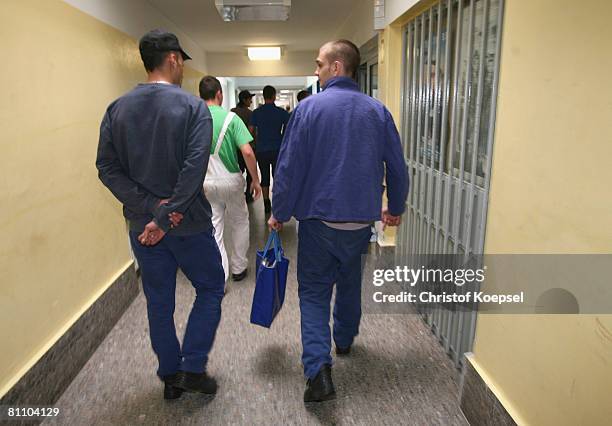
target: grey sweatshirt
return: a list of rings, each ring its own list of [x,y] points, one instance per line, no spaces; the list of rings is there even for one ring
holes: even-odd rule
[[[204,195],[202,186],[208,162],[212,137],[212,118],[205,102],[174,85],[156,83],[140,85],[110,104],[101,124],[96,164],[100,179],[123,205],[123,211],[132,231],[142,232],[145,225],[153,219],[164,230],[174,235],[190,235],[205,231],[211,227],[211,207]],[[184,218],[177,228],[171,230],[168,214],[176,211],[184,214]],[[166,205],[158,206],[161,199],[170,199]]]

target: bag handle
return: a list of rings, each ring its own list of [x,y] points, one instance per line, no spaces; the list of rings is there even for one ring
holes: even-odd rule
[[[275,253],[275,257],[278,262],[280,262],[282,258],[283,251],[281,243],[280,237],[277,231],[274,231],[275,241],[274,249]]]
[[[267,253],[273,243],[273,247],[276,261],[280,262],[282,258],[282,247],[278,233],[276,230],[272,230],[270,234],[266,244],[263,251],[264,255]]]

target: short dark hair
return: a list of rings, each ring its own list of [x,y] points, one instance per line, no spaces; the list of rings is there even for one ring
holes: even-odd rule
[[[306,98],[307,97],[311,95],[311,93],[305,90],[302,90],[297,93],[297,101],[299,102]]]
[[[263,88],[263,96],[265,100],[269,100],[273,99],[276,95],[276,89],[272,86],[268,85]]]
[[[217,92],[222,91],[222,87],[220,81],[216,77],[212,76],[206,76],[201,79],[199,85],[199,89],[200,97],[205,100],[210,100],[215,98]]]
[[[327,43],[330,47],[329,59],[334,61],[338,60],[343,62],[346,70],[348,74],[355,78],[357,70],[361,62],[361,58],[359,49],[355,44],[348,40],[340,39]]]
[[[169,51],[158,51],[142,52],[141,50],[141,57],[145,67],[146,71],[151,72],[160,67],[163,63],[167,56],[173,52]]]

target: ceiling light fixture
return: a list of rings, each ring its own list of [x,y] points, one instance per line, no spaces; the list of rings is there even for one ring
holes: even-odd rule
[[[284,21],[288,20],[291,6],[291,0],[215,0],[215,5],[223,20],[227,22],[234,21]]]
[[[281,48],[277,46],[275,47],[247,47],[248,52],[248,56],[251,61],[264,60],[281,60]]]

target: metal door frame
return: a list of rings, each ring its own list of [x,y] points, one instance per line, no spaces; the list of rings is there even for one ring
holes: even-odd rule
[[[371,67],[378,64],[378,34],[373,37],[362,46],[360,48],[361,62],[358,71],[358,77],[359,77],[359,71],[363,68],[365,68],[365,88],[364,92],[370,96],[372,96],[371,78]],[[359,78],[358,81],[361,90],[362,87],[362,83]]]
[[[405,264],[412,255],[460,254],[465,259],[483,253],[490,182],[499,73],[504,0],[440,0],[406,24],[403,30],[403,59],[401,89],[402,138],[406,163],[410,173],[412,188],[407,201],[407,215],[398,233],[396,264]],[[471,350],[474,340],[477,312],[445,309],[438,306],[428,306],[418,310],[458,367],[462,366],[464,353]],[[476,9],[480,10],[481,28],[477,28]],[[475,42],[476,35],[480,37],[479,44]],[[485,73],[489,87],[485,88]],[[484,102],[485,91],[489,102]]]

